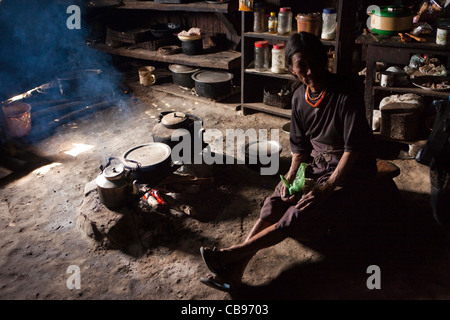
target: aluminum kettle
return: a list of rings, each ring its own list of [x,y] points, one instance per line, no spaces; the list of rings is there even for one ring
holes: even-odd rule
[[[100,167],[102,171],[98,176],[95,181],[101,203],[110,208],[117,208],[126,205],[131,199],[133,195],[137,195],[139,193],[137,181],[133,179],[130,171],[126,170],[121,158],[115,157],[110,157],[105,167]],[[122,161],[117,164],[111,164],[112,159],[118,159]]]

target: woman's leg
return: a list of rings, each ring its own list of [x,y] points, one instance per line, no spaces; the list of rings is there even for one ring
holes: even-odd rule
[[[243,243],[216,251],[210,252],[210,257],[218,264],[224,268],[224,273],[215,275],[214,278],[221,281],[227,281],[236,284],[240,283],[245,269],[252,257],[260,250],[277,244],[287,237],[283,232],[275,228],[276,224],[272,224],[262,220],[258,220],[249,235],[249,236]]]
[[[232,275],[234,282],[241,282],[242,277],[244,273],[245,269],[255,253],[250,253],[229,267],[229,273]],[[248,241],[259,233],[272,225],[272,223],[261,219],[258,219],[254,225],[252,229],[245,240],[244,243]],[[231,247],[227,249],[231,249]]]

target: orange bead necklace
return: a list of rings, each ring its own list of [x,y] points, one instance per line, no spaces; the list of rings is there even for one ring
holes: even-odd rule
[[[326,90],[324,90],[320,93],[318,97],[314,98],[311,98],[310,93],[309,94],[310,89],[308,85],[305,91],[305,101],[310,105],[313,107],[316,107],[320,105],[324,98],[326,93]]]

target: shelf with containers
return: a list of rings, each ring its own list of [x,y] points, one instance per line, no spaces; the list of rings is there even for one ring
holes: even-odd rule
[[[195,25],[202,30],[203,53],[194,55],[182,53],[173,53],[169,54],[163,53],[158,50],[161,46],[179,45],[179,41],[171,34],[167,34],[161,39],[139,43],[124,43],[118,46],[110,45],[105,41],[87,41],[90,47],[97,50],[114,55],[157,62],[181,64],[190,66],[228,70],[239,72],[241,55],[237,47],[240,41],[239,26],[239,17],[237,1],[232,1],[221,3],[215,3],[203,1],[171,1],[129,1],[107,0],[91,0],[86,4],[86,8],[100,17],[103,24],[107,25],[111,21],[120,22],[124,25],[129,21],[133,24],[142,24],[141,30],[149,29],[148,21],[153,21],[154,25],[168,23],[177,24],[184,27]],[[104,29],[104,25],[95,28]],[[175,39],[169,41],[168,37]]]
[[[379,39],[369,34],[362,34],[354,41],[363,47],[363,59],[366,64],[365,89],[365,95],[364,93],[367,120],[375,129],[374,120],[374,115],[377,110],[380,111],[379,106],[383,98],[392,95],[414,94],[421,97],[425,108],[434,100],[446,100],[450,95],[450,89],[444,90],[434,90],[414,85],[412,80],[410,79],[404,83],[398,83],[394,80],[393,86],[382,86],[377,80],[377,63],[382,63],[386,65],[386,68],[395,66],[402,67],[409,65],[412,57],[419,54],[419,55],[438,58],[448,71],[450,68],[450,49],[446,46],[436,44],[436,36],[422,36],[425,42],[410,42],[406,43],[401,41],[401,37],[396,35],[389,37],[384,37]],[[397,116],[398,119],[404,118],[404,121],[397,126],[393,131],[400,130],[407,132],[410,137],[406,138],[390,139],[390,128],[382,130],[381,126],[375,133],[381,138],[399,143],[412,145],[421,141],[425,141],[430,133],[427,122],[429,119],[423,115],[417,116],[413,113],[398,111]],[[386,134],[381,134],[383,130]]]
[[[287,71],[284,73],[275,73],[270,70],[262,71],[255,70],[254,61],[254,44],[258,41],[268,41],[271,50],[274,44],[282,43],[286,44],[291,35],[298,32],[296,16],[302,11],[292,11],[292,31],[287,34],[269,33],[268,31],[260,32],[253,31],[254,12],[241,11],[241,109],[244,115],[253,111],[269,113],[286,118],[291,118],[291,112],[290,106],[283,105],[282,107],[265,104],[266,95],[269,90],[264,89],[266,85],[273,86],[275,84],[279,84],[282,93],[285,88],[291,88],[295,81],[295,77]],[[337,24],[336,33],[334,39],[328,40],[322,39],[322,43],[326,46],[330,53],[330,62],[329,69],[333,72],[346,74],[352,70],[352,56],[354,41],[354,30],[356,15],[356,1],[347,1],[339,0],[334,4],[337,14],[336,22]],[[276,12],[278,17],[279,8],[269,5],[266,8],[266,20],[265,24],[267,29],[267,18],[271,12]],[[290,2],[283,2],[283,7],[290,7]],[[296,1],[292,1],[293,6]]]

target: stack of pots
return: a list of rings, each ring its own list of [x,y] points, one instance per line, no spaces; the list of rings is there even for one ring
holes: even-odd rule
[[[193,79],[192,80],[192,75],[199,70],[198,68],[194,68],[189,66],[180,65],[176,64],[171,64],[173,65],[169,65],[169,69],[172,73],[172,75],[173,83],[183,87],[191,89],[195,87],[195,83]]]

